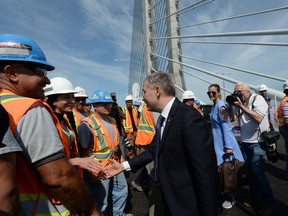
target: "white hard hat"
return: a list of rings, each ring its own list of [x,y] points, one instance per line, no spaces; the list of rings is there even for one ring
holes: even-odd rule
[[[84,98],[88,98],[88,96],[85,90],[85,89],[82,88],[82,87],[76,86],[78,87],[75,87],[76,94],[74,94],[74,97],[77,98],[77,97],[80,98],[78,97]]]
[[[262,84],[258,86],[258,91],[266,91],[267,90],[267,86],[264,84]]]
[[[288,89],[288,81],[287,79],[284,83],[283,87],[283,91],[284,90]]]
[[[126,95],[125,101],[133,101],[133,99],[132,95],[128,95],[127,97]]]
[[[51,83],[50,84],[45,86],[44,89],[45,96],[53,95],[58,94],[64,94],[73,93],[77,92],[75,91],[73,86],[71,82],[67,79],[63,77],[55,77],[50,80]]]
[[[185,99],[194,99],[195,97],[194,93],[192,91],[189,90],[185,91],[182,95],[182,101]]]

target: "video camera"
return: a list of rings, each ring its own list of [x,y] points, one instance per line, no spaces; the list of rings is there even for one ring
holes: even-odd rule
[[[272,162],[277,162],[278,160],[278,156],[277,145],[276,141],[280,138],[280,133],[275,131],[268,131],[270,132],[265,131],[261,133],[262,138],[265,140],[266,144],[266,151],[267,159]]]
[[[229,94],[226,98],[226,102],[230,104],[234,103],[234,102],[238,101],[237,96],[241,101],[242,103],[243,101],[243,97],[241,93],[239,92],[235,92],[237,91],[233,92],[230,96]]]

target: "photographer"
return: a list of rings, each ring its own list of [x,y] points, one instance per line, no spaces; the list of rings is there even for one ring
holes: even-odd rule
[[[262,96],[255,94],[251,94],[250,89],[245,83],[237,83],[234,88],[234,93],[226,98],[226,101],[237,108],[235,114],[238,119],[241,133],[241,149],[245,160],[251,171],[251,175],[249,187],[250,189],[250,195],[249,200],[245,200],[245,206],[252,205],[258,215],[273,215],[274,198],[270,184],[265,174],[265,162],[264,158],[266,153],[266,149],[265,142],[261,136],[261,132],[269,131],[268,110],[268,105]]]
[[[123,130],[122,119],[125,119],[125,113],[123,113],[122,108],[118,106],[116,95],[116,93],[115,92],[111,92],[110,94],[113,101],[113,104],[112,109],[110,115],[112,117],[116,120],[117,127],[120,135],[121,137],[123,134]]]
[[[125,137],[122,135],[126,135],[123,133],[124,129],[122,124],[122,120],[125,119],[125,114],[122,110],[122,108],[118,106],[116,95],[116,93],[115,92],[111,92],[110,95],[113,101],[112,110],[111,108],[110,116],[114,118],[116,122],[117,127],[120,137],[121,140],[119,145],[123,156],[125,158],[129,157],[128,156],[128,155],[124,141],[123,141]]]

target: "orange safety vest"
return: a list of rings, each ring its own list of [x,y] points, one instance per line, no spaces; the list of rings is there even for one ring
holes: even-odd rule
[[[110,121],[113,128],[114,139],[113,140],[111,136],[104,123],[94,114],[92,114],[92,115],[84,119],[83,122],[87,122],[92,129],[94,140],[94,145],[93,147],[89,147],[88,152],[89,150],[89,155],[95,155],[95,159],[104,162],[104,166],[108,163],[108,159],[114,156],[114,155],[118,149],[119,141],[119,133],[114,119],[110,117],[108,117],[109,121]]]
[[[60,137],[62,143],[64,148],[64,153],[68,161],[71,158],[80,157],[80,156],[76,139],[76,135],[72,128],[72,127],[69,122],[68,118],[65,114],[64,116],[64,120],[65,120],[67,124],[69,129],[71,130],[74,135],[74,138],[71,145],[69,143],[68,137],[66,136],[61,127],[61,123],[58,121],[59,123],[56,127]],[[81,177],[82,179],[83,177],[83,169],[78,166],[74,166]],[[52,203],[58,205],[62,203],[58,200],[54,200],[56,199],[52,198]]]
[[[74,108],[72,112],[73,112],[74,119],[75,123],[77,132],[78,132],[78,128],[83,119],[81,117],[78,111]],[[87,117],[92,114],[87,113],[86,112],[84,116]]]
[[[52,197],[34,171],[31,165],[26,162],[25,158],[21,154],[17,154],[16,158],[17,168],[16,177],[18,181],[19,195],[21,206],[22,211],[32,215],[50,215],[54,216],[59,215],[66,216],[70,215],[70,211],[65,208],[64,206],[60,205],[56,206],[54,213],[46,207],[51,203],[49,197]],[[57,118],[53,113],[52,109],[45,103],[40,100],[19,96],[18,96],[11,92],[6,90],[0,90],[0,99],[2,104],[5,108],[9,114],[10,118],[10,127],[13,134],[15,133],[16,128],[19,121],[26,112],[32,107],[39,104],[44,106],[50,113],[55,124],[58,128],[57,129],[61,128],[60,123]]]
[[[154,119],[151,112],[149,111],[148,110],[146,105],[144,105],[139,121],[138,129],[136,138],[135,143],[137,145],[146,145],[150,144],[155,134],[155,126]]]
[[[78,111],[75,110],[75,107],[72,112],[73,112],[74,119],[77,132],[78,132],[78,127],[82,120],[82,119],[79,114]]]
[[[288,96],[285,96],[280,103],[278,107],[278,113],[279,127],[283,127],[285,125],[284,120],[285,122],[285,119],[283,115],[282,107],[286,101],[287,103],[288,101]]]
[[[69,121],[67,116],[65,115],[64,114],[64,119],[66,122],[68,126],[68,127],[72,132],[74,136],[74,138],[72,142],[72,144],[69,148],[69,141],[67,137],[62,130],[59,132],[61,140],[64,146],[65,151],[65,155],[67,156],[67,159],[78,157],[80,157],[79,151],[76,139],[76,135],[72,128],[72,127]],[[66,153],[67,151],[67,154]]]
[[[131,117],[127,108],[124,108],[123,111],[125,113],[126,117],[126,119],[123,119],[123,123],[124,129],[126,134],[133,134],[134,131],[133,130],[132,122]],[[138,113],[137,109],[133,107],[132,109],[132,113],[133,117],[136,127],[138,127]]]

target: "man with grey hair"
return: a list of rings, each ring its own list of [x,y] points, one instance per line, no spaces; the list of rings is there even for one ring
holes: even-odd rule
[[[143,89],[144,94],[143,99],[147,106],[148,110],[160,113],[156,126],[156,133],[148,149],[144,152],[130,160],[121,163],[114,161],[112,165],[105,169],[107,176],[115,175],[123,170],[135,170],[143,167],[150,162],[154,160],[154,180],[152,186],[152,194],[150,200],[155,206],[155,210],[154,215],[168,216],[173,215],[190,216],[188,215],[203,216],[216,216],[219,198],[217,168],[216,158],[213,145],[213,140],[210,128],[199,114],[197,110],[182,103],[175,96],[175,91],[174,84],[168,73],[154,73],[145,78]]]
[[[234,93],[237,93],[242,96],[237,97],[237,100],[231,104],[238,108],[236,113],[235,113],[239,123],[241,134],[241,148],[245,161],[250,168],[251,172],[250,185],[249,183],[250,191],[250,199],[243,204],[247,205],[252,205],[258,215],[273,215],[273,211],[274,199],[272,190],[269,182],[265,174],[265,153],[266,146],[260,132],[269,131],[268,109],[268,105],[263,97],[255,93],[251,94],[249,86],[243,83],[237,83],[234,88]],[[264,204],[259,206],[258,204]]]

